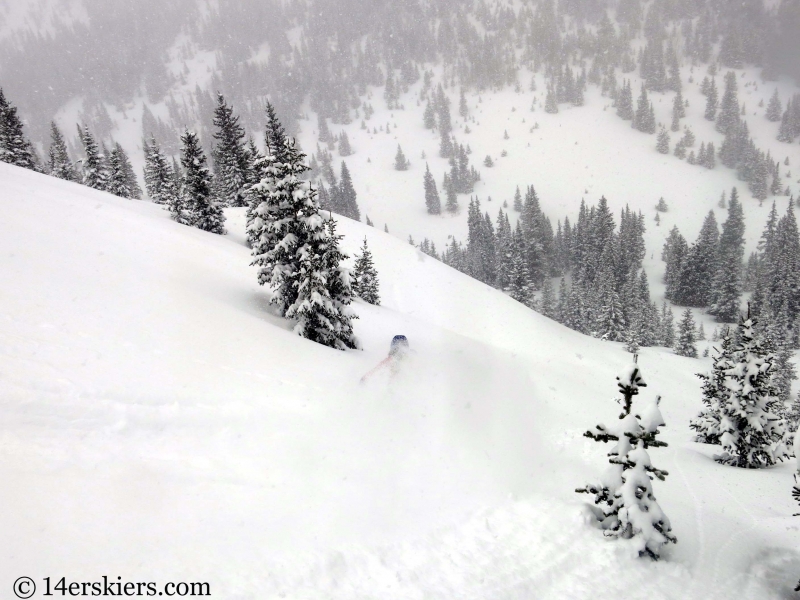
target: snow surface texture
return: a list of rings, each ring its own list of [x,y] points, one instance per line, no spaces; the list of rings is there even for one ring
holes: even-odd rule
[[[269,310],[267,291],[259,287],[244,242],[243,209],[228,210],[230,235],[220,237],[174,223],[162,209],[0,164],[0,507],[0,586],[9,586],[20,575],[94,581],[106,574],[130,581],[209,581],[214,598],[737,598],[787,598],[800,573],[795,507],[790,495],[795,462],[764,470],[739,470],[714,463],[712,448],[690,442],[689,420],[700,407],[700,385],[693,373],[709,363],[680,357],[665,349],[643,348],[638,359],[649,384],[639,398],[660,395],[668,448],[651,450],[653,461],[671,474],[653,487],[679,541],[657,564],[634,557],[630,544],[604,540],[574,488],[599,476],[607,460],[602,447],[581,436],[585,430],[618,414],[615,376],[631,359],[621,346],[574,333],[379,231],[341,218],[345,247],[352,257],[366,235],[381,279],[382,308],[358,302],[355,328],[365,350],[340,352],[303,340]],[[385,357],[392,336],[405,333],[414,352],[399,375],[383,374],[360,386],[358,378]]]

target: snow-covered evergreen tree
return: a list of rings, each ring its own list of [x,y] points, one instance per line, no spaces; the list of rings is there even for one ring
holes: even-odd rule
[[[539,301],[538,310],[541,314],[550,318],[555,319],[557,315],[556,308],[556,302],[555,293],[553,289],[552,284],[549,278],[546,278],[543,283],[541,297]]]
[[[399,144],[398,146],[394,164],[395,170],[404,171],[408,169],[409,163],[404,154]]]
[[[716,129],[722,133],[726,133],[729,128],[738,126],[740,119],[739,114],[740,110],[737,93],[737,84],[736,75],[733,71],[729,71],[725,76],[725,90],[720,105],[719,113],[716,119]]]
[[[633,128],[645,133],[652,134],[656,132],[656,123],[652,104],[649,100],[644,84],[643,83],[632,123]]]
[[[82,162],[82,183],[91,188],[104,191],[108,188],[109,173],[106,158],[101,152],[94,138],[90,132],[87,125],[82,128],[78,128],[79,137],[83,145],[86,157]]]
[[[353,290],[355,294],[367,302],[374,305],[380,305],[379,286],[378,273],[374,266],[372,255],[368,248],[366,236],[361,249],[361,254],[356,256],[353,277]]]
[[[300,204],[300,209],[296,215],[296,222],[302,233],[302,243],[297,248],[298,269],[295,275],[297,284],[295,301],[286,309],[285,317],[296,320],[294,331],[305,338],[323,345],[342,350],[359,348],[359,343],[352,330],[352,320],[357,318],[350,307],[353,297],[350,271],[341,264],[348,257],[341,252],[339,245],[342,236],[336,234],[336,221],[332,219],[325,220],[319,213],[314,189],[306,183],[304,198],[295,198]]]
[[[697,358],[696,337],[696,327],[691,310],[687,308],[684,312],[681,319],[678,324],[678,336],[675,345],[675,351],[677,355],[694,358]]]
[[[351,146],[346,132],[343,131],[339,137],[339,153],[342,158],[354,154]]]
[[[768,120],[772,122],[778,122],[781,120],[782,112],[782,108],[777,89],[776,88],[769,101],[765,115]]]
[[[721,402],[725,394],[725,387],[726,373],[733,365],[731,360],[732,340],[726,328],[721,335],[720,349],[717,350],[713,360],[712,372],[710,374],[698,373],[697,375],[702,381],[703,396],[702,401],[703,407],[697,417],[690,422],[690,428],[696,432],[695,442],[719,445],[720,441]]]
[[[715,120],[718,107],[718,94],[715,81],[713,78],[708,89],[706,103],[706,107],[704,115],[707,120],[711,121]]]
[[[558,105],[556,100],[556,96],[555,92],[552,87],[548,87],[545,103],[545,112],[552,114],[558,113]]]
[[[652,447],[666,447],[666,443],[658,439],[659,428],[665,424],[659,408],[660,398],[638,403],[637,410],[632,412],[634,396],[638,396],[640,388],[646,386],[634,356],[634,362],[617,377],[618,390],[622,397],[623,410],[617,423],[610,427],[600,424],[583,435],[601,443],[617,442],[608,454],[610,465],[600,481],[578,488],[576,492],[594,495],[594,501],[591,508],[606,537],[628,539],[639,554],[658,559],[664,546],[669,543],[676,543],[677,539],[672,533],[670,522],[659,505],[653,493],[652,482],[654,476],[663,482],[669,473],[653,466],[647,450]]]
[[[424,177],[424,186],[425,202],[428,214],[432,214],[437,215],[441,213],[441,203],[435,181],[426,163],[426,171]]]
[[[672,300],[681,306],[703,307],[708,306],[711,299],[712,282],[717,270],[718,247],[719,243],[719,232],[713,211],[708,212],[697,240],[687,252],[681,266],[671,294]]]
[[[625,80],[617,98],[617,109],[616,114],[624,120],[633,120],[634,116],[633,100],[630,80]]]
[[[115,144],[109,155],[108,165],[109,169],[109,177],[106,189],[108,192],[123,198],[136,199],[141,199],[141,190],[138,185],[129,160],[126,153],[119,143]]]
[[[239,123],[239,117],[234,115],[233,108],[227,104],[224,97],[221,93],[217,93],[217,104],[214,110],[213,123],[217,130],[212,135],[216,142],[213,153],[215,169],[215,180],[219,193],[219,200],[225,204],[236,207],[245,206],[245,187],[247,183],[247,176],[248,164],[244,130]]]
[[[719,241],[719,248],[717,262],[717,272],[712,283],[710,314],[715,315],[721,322],[734,322],[739,314],[740,308],[740,299],[742,288],[742,265],[744,250],[744,221],[743,212],[736,188],[733,188],[729,201],[728,218],[723,225]]]
[[[48,153],[47,173],[52,176],[69,181],[79,182],[79,177],[74,165],[69,156],[66,144],[63,136],[55,122],[51,122],[51,144]]]
[[[276,117],[268,127],[268,154],[262,159],[261,180],[251,188],[251,220],[248,231],[252,244],[253,265],[259,267],[258,281],[262,285],[268,285],[272,291],[271,303],[276,305],[281,315],[297,320],[295,331],[308,339],[340,349],[357,347],[358,342],[353,335],[351,322],[354,317],[349,307],[352,296],[350,272],[340,264],[345,257],[338,248],[339,237],[335,232],[335,220],[325,220],[320,213],[316,190],[301,177],[309,168],[303,164],[304,156],[291,138],[286,138]]]
[[[145,189],[148,197],[156,204],[169,205],[177,192],[174,183],[174,177],[172,170],[154,137],[149,142],[145,139],[144,144],[145,161],[144,172]]]
[[[670,138],[666,129],[662,127],[657,137],[656,149],[659,153],[664,154],[669,154],[669,148]]]
[[[774,412],[778,399],[771,372],[775,357],[755,335],[753,319],[740,317],[731,367],[725,370],[725,383],[720,405],[720,444],[723,450],[715,459],[721,463],[744,468],[760,468],[773,465],[777,461],[788,457],[785,445],[785,422]]]
[[[207,160],[196,133],[186,129],[181,137],[182,146],[181,153],[181,162],[183,169],[181,192],[183,207],[190,216],[192,225],[204,231],[219,234],[225,234],[224,224],[225,216],[213,195],[213,184],[212,177],[207,166]]]
[[[675,340],[674,315],[666,302],[663,301],[660,319],[661,327],[660,336],[661,345],[670,348],[674,345]]]
[[[357,195],[348,169],[346,163],[342,160],[340,174],[340,182],[338,186],[338,195],[339,201],[341,205],[340,214],[360,222],[360,211],[357,202]]]
[[[17,112],[17,108],[7,100],[1,87],[0,89],[0,161],[32,170],[38,170],[36,154],[33,147],[23,131],[23,123]]]

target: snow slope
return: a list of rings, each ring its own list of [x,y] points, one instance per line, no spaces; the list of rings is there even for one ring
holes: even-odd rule
[[[661,394],[669,448],[652,450],[653,461],[671,474],[654,488],[680,542],[658,564],[632,557],[623,542],[608,542],[586,522],[583,498],[572,490],[598,475],[604,463],[604,448],[580,436],[587,427],[616,418],[614,375],[631,359],[619,345],[580,336],[424,255],[389,234],[343,219],[340,228],[351,255],[366,235],[381,277],[382,308],[357,303],[363,351],[337,352],[300,339],[269,308],[267,291],[257,285],[244,242],[241,209],[229,210],[229,236],[219,237],[175,224],[157,205],[125,200],[0,163],[0,507],[0,590],[22,575],[94,582],[104,575],[130,581],[209,581],[214,598],[731,598],[786,598],[800,573],[791,488],[793,464],[760,471],[742,471],[714,464],[711,448],[689,442],[688,420],[699,406],[699,385],[692,373],[708,365],[661,349],[643,349],[640,359],[650,394]],[[416,354],[398,378],[379,377],[358,386],[359,377],[385,356],[392,335],[406,334]]]
[[[715,210],[718,223],[725,220],[727,212],[716,207],[722,192],[737,186],[744,205],[747,228],[747,253],[755,249],[774,198],[783,213],[788,197],[770,197],[761,207],[734,171],[718,163],[714,171],[680,160],[671,154],[682,133],[669,131],[674,92],[649,92],[658,122],[668,129],[671,139],[668,156],[655,151],[656,137],[631,129],[631,122],[618,118],[610,98],[602,96],[598,87],[590,84],[582,107],[560,104],[557,115],[543,112],[546,83],[542,73],[521,72],[519,92],[510,87],[497,91],[466,91],[469,122],[458,115],[459,89],[452,86],[447,89],[456,140],[472,149],[470,161],[482,177],[474,190],[495,223],[498,211],[506,200],[513,227],[517,214],[511,209],[515,188],[534,184],[543,210],[554,226],[567,215],[574,225],[581,198],[593,205],[604,194],[616,216],[627,205],[646,214],[648,255],[654,252],[657,264],[663,242],[673,225],[677,225],[690,244],[696,239],[707,211]],[[451,234],[461,241],[466,241],[468,196],[459,194],[460,215],[430,216],[425,211],[423,184],[426,163],[431,167],[444,205],[443,174],[449,170],[448,161],[439,156],[440,133],[423,128],[424,101],[417,105],[423,82],[418,82],[399,98],[405,110],[388,110],[383,97],[383,88],[370,88],[366,99],[376,110],[362,131],[360,116],[348,125],[329,125],[333,135],[346,131],[355,154],[343,158],[334,153],[334,164],[337,175],[341,160],[348,162],[361,210],[381,229],[386,222],[391,233],[402,239],[429,237],[441,250]],[[798,197],[800,146],[776,141],[779,123],[767,122],[760,100],[766,104],[776,88],[783,103],[800,89],[791,81],[762,82],[757,69],[736,69],[739,101],[747,106],[746,120],[756,145],[780,161],[783,183]],[[680,127],[688,125],[696,135],[695,154],[703,142],[713,142],[718,151],[724,138],[704,116],[706,98],[699,92],[706,68],[682,68],[683,96],[690,103]],[[300,141],[309,154],[317,149],[317,115],[308,111],[309,119],[301,122]],[[412,164],[410,170],[400,172],[392,169],[398,143]],[[655,205],[663,195],[671,210],[661,216],[661,226],[655,225]],[[635,105],[642,83],[635,72],[617,77],[631,80]],[[489,169],[482,164],[486,155],[492,156],[495,166]],[[729,68],[715,76],[719,88]],[[531,79],[536,81],[537,91],[528,91]]]

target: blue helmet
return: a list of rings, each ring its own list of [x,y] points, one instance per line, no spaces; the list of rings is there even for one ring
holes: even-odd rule
[[[395,335],[391,342],[389,355],[393,355],[407,351],[409,348],[409,344],[406,336],[402,335]]]

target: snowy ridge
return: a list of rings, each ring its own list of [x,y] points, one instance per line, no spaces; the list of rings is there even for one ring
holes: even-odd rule
[[[658,564],[634,558],[625,543],[607,541],[586,522],[583,500],[573,489],[601,473],[606,457],[582,432],[617,415],[615,376],[631,359],[621,346],[574,333],[376,229],[341,218],[344,248],[352,256],[366,235],[381,279],[382,308],[357,303],[355,329],[365,351],[339,352],[303,340],[271,312],[244,244],[243,209],[228,209],[228,236],[219,237],[173,223],[162,209],[0,164],[0,476],[1,582],[23,575],[93,580],[107,574],[134,581],[210,581],[215,598],[598,598],[626,596],[656,598],[786,597],[800,571],[790,489],[794,464],[758,471],[731,469],[712,462],[712,449],[690,442],[689,420],[700,409],[700,385],[692,373],[709,365],[656,348],[644,348],[638,360],[648,384],[640,398],[660,396],[668,448],[652,450],[653,460],[671,474],[653,487],[679,541]],[[390,382],[388,374],[360,387],[357,379],[385,356],[392,335],[407,334],[414,352],[407,369]]]

